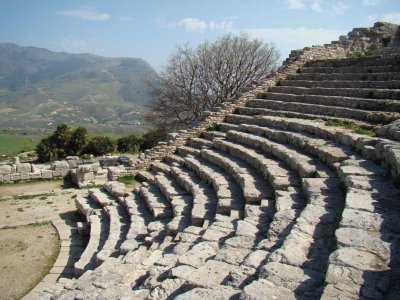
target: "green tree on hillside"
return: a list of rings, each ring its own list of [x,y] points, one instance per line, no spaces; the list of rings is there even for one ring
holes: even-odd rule
[[[81,155],[83,151],[87,145],[89,141],[89,136],[86,128],[82,127],[78,127],[72,132],[68,147],[68,149],[72,155]]]
[[[50,161],[52,161],[58,159],[58,150],[56,147],[52,142],[50,137],[47,137],[42,139],[36,147],[36,152],[38,156],[38,161],[44,163]]]
[[[134,135],[130,135],[128,136],[122,137],[117,140],[117,148],[120,153],[135,153],[139,152],[140,149],[143,142],[142,139],[139,138]]]
[[[92,154],[96,156],[99,156],[115,152],[116,150],[116,145],[115,141],[111,138],[107,136],[96,136],[91,139],[87,145],[84,151],[85,153]]]

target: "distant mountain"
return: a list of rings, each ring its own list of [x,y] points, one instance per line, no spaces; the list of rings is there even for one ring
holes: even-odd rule
[[[137,58],[109,58],[86,54],[57,53],[42,48],[18,46],[14,44],[0,44],[0,127],[27,128],[45,128],[61,122],[66,122],[74,126],[73,122],[78,125],[95,124],[99,126],[112,127],[140,123],[145,104],[151,99],[148,83],[155,83],[158,75],[145,60]]]

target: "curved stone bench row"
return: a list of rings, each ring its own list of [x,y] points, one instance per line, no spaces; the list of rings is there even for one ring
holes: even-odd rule
[[[350,90],[355,92],[354,96],[346,95],[343,96],[339,94],[340,88],[327,88],[317,94],[312,94],[313,90],[311,89],[303,88],[296,90],[283,89],[281,86],[279,90],[272,89],[276,92],[270,92],[259,95],[260,100],[276,100],[286,102],[297,102],[329,106],[337,106],[349,108],[384,112],[400,112],[400,102],[398,101],[400,97],[396,95],[397,100],[393,100],[389,97],[396,97],[391,94],[386,98],[375,99],[367,98],[368,93],[371,93],[370,90],[363,89],[365,96],[361,92],[360,95],[355,93],[357,90],[350,88],[344,90]],[[379,96],[375,89],[373,94]],[[387,91],[386,89],[382,89],[379,91]],[[260,101],[256,101],[258,102],[263,103]],[[334,95],[329,95],[330,93]]]
[[[326,126],[323,122],[312,120],[305,120],[279,117],[263,116],[251,117],[247,116],[229,115],[226,121],[236,124],[255,124],[264,127],[271,127],[274,129],[279,129],[287,132],[286,135],[291,133],[287,131],[309,134],[319,138],[331,140],[333,142],[339,143],[339,145],[350,147],[363,155],[367,159],[377,160],[384,164],[391,172],[392,178],[397,181],[400,173],[400,170],[395,162],[397,157],[400,156],[400,146],[399,142],[377,137],[370,137],[363,135],[353,133],[346,129],[329,126]],[[233,129],[237,129],[237,127],[227,127],[226,130]],[[220,126],[223,130],[226,127]]]
[[[328,299],[339,295],[356,299],[359,295],[374,298],[397,298],[399,281],[396,275],[400,269],[398,262],[400,255],[397,247],[399,242],[398,234],[400,230],[398,219],[400,208],[397,200],[400,195],[400,190],[390,183],[384,175],[385,171],[371,162],[360,159],[345,160],[340,166],[339,173],[347,189],[345,206],[339,228],[335,233],[338,247],[331,255],[326,280],[327,284],[324,290],[323,298]]]
[[[307,80],[316,82],[345,80],[352,81],[383,81],[400,80],[400,72],[377,72],[371,73],[353,72],[351,73],[332,73],[328,74],[322,73],[301,73],[289,75],[286,80],[291,80],[295,81],[300,80]]]
[[[338,78],[338,80],[307,80],[303,79],[299,76],[292,76],[290,80],[282,80],[279,82],[280,86],[291,86],[309,88],[317,87],[334,88],[369,88],[373,86],[378,89],[400,89],[400,80],[380,81],[372,81],[371,78],[368,80],[361,81],[361,77],[364,78],[365,74],[359,76],[360,81],[354,81],[358,75],[356,73],[350,80],[346,80],[343,78]]]
[[[89,269],[92,269],[96,267],[96,263],[94,259],[96,254],[99,250],[101,242],[101,223],[99,215],[90,215],[88,218],[88,222],[90,226],[90,238],[88,243],[86,247],[79,260],[74,264],[75,274],[79,276]]]
[[[344,118],[350,120],[357,120],[373,124],[380,124],[382,123],[387,124],[394,121],[400,117],[400,114],[396,113],[386,112],[367,110],[337,106],[330,106],[318,104],[312,104],[301,102],[289,102],[277,100],[257,99],[247,101],[247,107],[254,108],[264,108],[268,109],[302,113],[306,114],[310,113],[316,115],[336,117]]]

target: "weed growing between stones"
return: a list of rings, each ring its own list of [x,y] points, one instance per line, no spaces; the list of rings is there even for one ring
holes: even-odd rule
[[[127,185],[132,184],[138,181],[136,180],[135,176],[131,175],[126,175],[128,176],[123,176],[118,178],[117,181],[123,183]]]
[[[220,131],[220,124],[218,123],[214,123],[216,122],[212,123],[209,127],[208,126],[206,130],[209,131]]]
[[[346,121],[342,120],[333,119],[331,120],[327,120],[325,123],[326,126],[338,127],[342,127],[350,130],[354,133],[370,136],[375,136],[375,132],[368,127],[366,126],[359,125],[355,123],[350,121]]]

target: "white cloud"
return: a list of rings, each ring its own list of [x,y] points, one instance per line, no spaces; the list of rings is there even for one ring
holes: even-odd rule
[[[57,14],[68,16],[76,17],[82,19],[82,20],[99,21],[105,21],[109,19],[110,19],[110,15],[107,13],[100,13],[89,7],[82,7],[76,10],[62,11],[57,12]]]
[[[366,6],[375,6],[381,3],[382,2],[384,1],[380,0],[363,0],[362,4]]]
[[[380,19],[383,21],[389,22],[391,23],[400,24],[400,12],[394,12],[385,15]]]
[[[288,8],[291,9],[304,9],[305,7],[305,5],[304,0],[287,0]]]
[[[315,29],[311,28],[299,27],[301,28],[262,28],[246,30],[253,38],[257,38],[267,42],[273,41],[277,48],[277,49],[281,51],[282,59],[287,57],[291,50],[301,49],[307,46],[316,45],[321,45],[336,40],[338,40],[340,35],[348,34],[344,31],[319,28]]]
[[[347,10],[349,7],[345,4],[342,2],[338,2],[336,3],[332,6],[332,8],[334,13],[338,15],[343,14],[345,10]]]
[[[311,5],[311,9],[317,12],[321,12],[325,11],[323,10],[321,4],[322,4],[321,2],[323,1],[319,0],[314,0]]]
[[[183,27],[185,31],[192,32],[204,32],[207,28],[208,26],[206,22],[202,20],[194,18],[185,18],[179,22],[179,25]]]
[[[188,32],[200,32],[211,31],[222,31],[227,32],[233,30],[233,21],[222,21],[218,22],[214,21],[210,21],[208,22],[200,19],[188,17],[181,20],[177,22],[169,21],[162,17],[157,17],[156,22],[159,26],[170,29],[178,28],[182,28]]]

